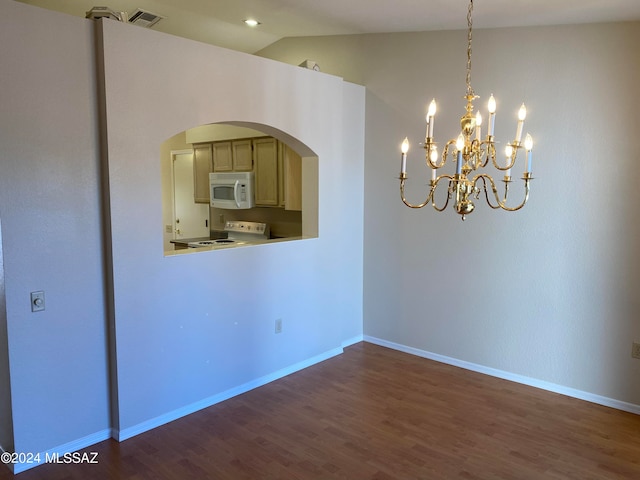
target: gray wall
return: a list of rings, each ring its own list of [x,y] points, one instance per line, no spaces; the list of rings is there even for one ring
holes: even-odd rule
[[[296,65],[305,59],[316,60],[324,71],[367,86],[366,114],[364,316],[366,338],[461,363],[597,400],[612,400],[620,407],[640,412],[640,361],[631,358],[631,342],[640,340],[640,304],[637,291],[640,279],[638,192],[635,183],[640,174],[636,144],[637,86],[640,82],[640,23],[629,23],[514,29],[474,30],[472,84],[486,119],[486,101],[493,92],[498,102],[496,137],[503,145],[515,135],[517,109],[524,100],[529,111],[524,130],[534,135],[533,183],[530,203],[517,214],[490,210],[482,199],[464,224],[452,209],[440,214],[431,209],[410,210],[401,203],[398,189],[399,145],[406,134],[414,146],[409,155],[409,200],[421,202],[428,176],[417,144],[424,138],[424,117],[429,100],[436,96],[439,107],[434,135],[441,144],[457,135],[459,118],[464,112],[466,31],[285,39],[258,54]],[[515,183],[510,195],[521,196],[521,186]],[[523,169],[520,165],[513,172],[518,178]]]
[[[108,394],[105,313],[100,204],[96,101],[92,23],[65,15],[58,14],[12,1],[2,0],[0,4],[0,90],[2,97],[0,116],[0,209],[6,295],[7,337],[13,411],[14,442],[5,446],[20,452],[43,452],[57,446],[89,444],[108,437],[110,428]],[[30,307],[30,291],[45,290],[47,310],[32,314]],[[4,407],[2,422],[3,444],[8,430]]]

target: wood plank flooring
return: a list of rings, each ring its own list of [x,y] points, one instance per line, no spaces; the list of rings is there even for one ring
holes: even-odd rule
[[[349,479],[470,479],[474,480],[505,479],[576,479],[583,480],[640,479],[640,416],[627,413],[427,360],[362,342],[346,349],[344,354],[121,443],[106,441],[85,450],[98,453],[98,464],[86,465],[47,464],[17,475],[17,480],[124,479],[136,480]],[[9,471],[1,471],[0,480],[13,478]]]

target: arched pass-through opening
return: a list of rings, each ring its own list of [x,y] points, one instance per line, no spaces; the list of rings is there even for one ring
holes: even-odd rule
[[[253,222],[267,225],[269,233],[268,243],[318,237],[318,157],[308,146],[285,132],[267,125],[235,121],[201,125],[179,133],[163,142],[161,149],[164,247],[165,256],[213,249],[245,246],[249,243],[210,244],[196,247],[196,243],[219,239],[229,235],[227,229],[229,222]],[[210,173],[223,178],[250,178],[252,205],[248,208],[237,208],[233,203],[224,205],[211,201]]]

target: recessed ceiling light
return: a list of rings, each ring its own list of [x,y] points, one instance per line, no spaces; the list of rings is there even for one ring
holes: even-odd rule
[[[244,22],[245,24],[251,27],[255,27],[261,24],[260,23],[260,22],[254,19],[248,19],[244,20]]]

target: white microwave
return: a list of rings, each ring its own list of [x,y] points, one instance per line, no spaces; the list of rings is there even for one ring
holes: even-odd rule
[[[251,208],[255,205],[254,196],[254,172],[226,172],[224,173],[209,173],[210,195],[210,206],[223,209],[246,209]]]

